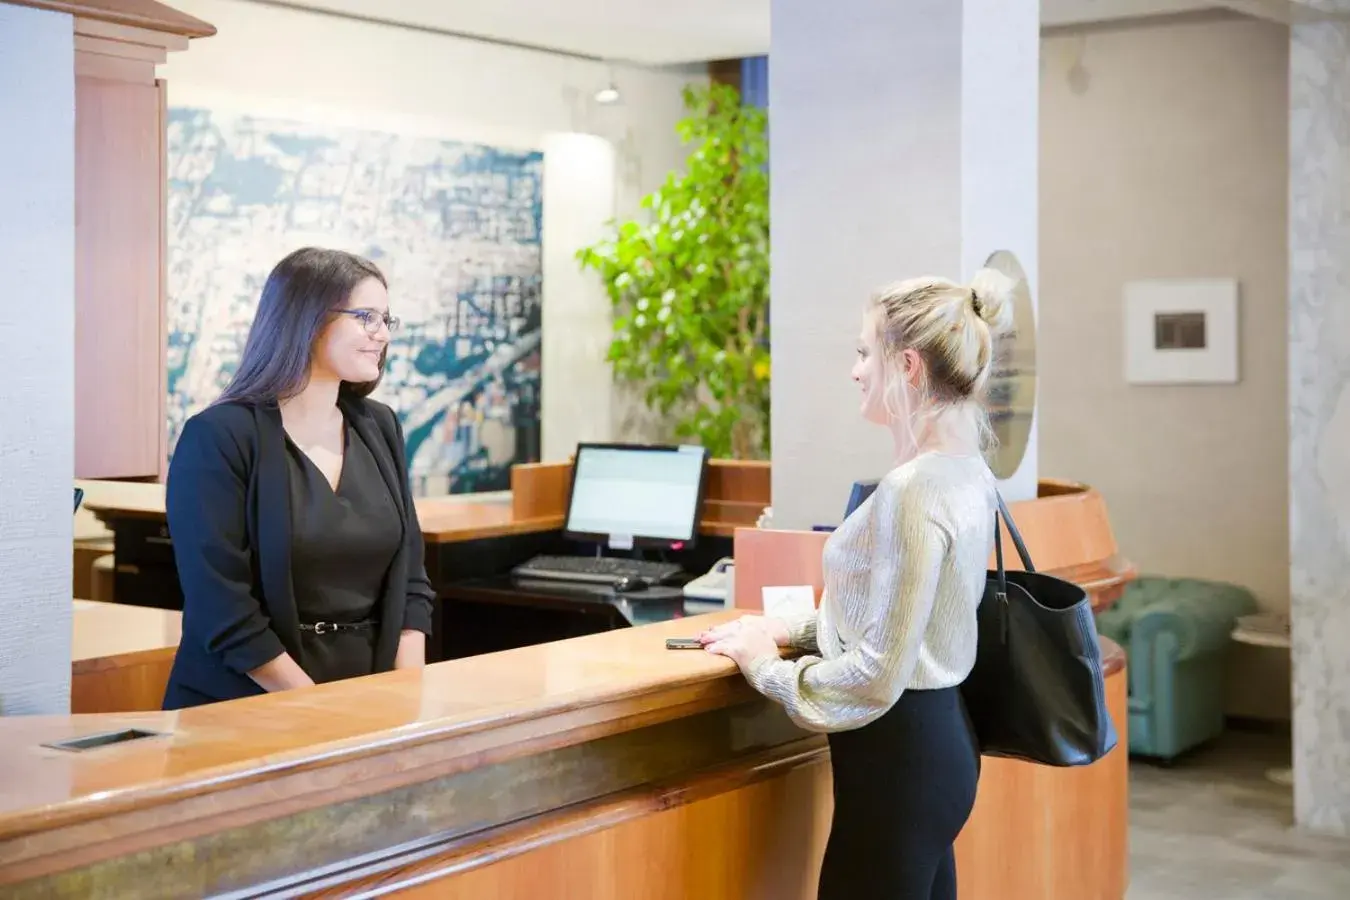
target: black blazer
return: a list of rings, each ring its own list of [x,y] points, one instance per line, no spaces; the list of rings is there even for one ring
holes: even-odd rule
[[[265,692],[246,673],[286,652],[301,663],[299,621],[291,580],[291,518],[288,468],[281,415],[278,406],[226,402],[210,407],[186,421],[173,454],[167,480],[167,519],[176,565],[185,598],[182,635],[167,686],[164,709],[174,709]],[[423,540],[409,489],[404,436],[392,409],[376,401],[343,396],[338,402],[354,428],[371,449],[403,519],[403,543],[392,561],[381,602],[375,657],[376,672],[392,669],[402,629],[431,633],[433,592],[425,571]]]

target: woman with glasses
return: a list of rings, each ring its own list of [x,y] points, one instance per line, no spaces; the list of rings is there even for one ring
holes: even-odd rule
[[[347,252],[308,248],[287,255],[269,275],[235,375],[217,402],[186,421],[174,451],[167,480],[168,527],[184,597],[183,631],[163,704],[168,710],[424,664],[426,635],[431,631],[433,594],[424,569],[422,538],[409,488],[403,432],[392,410],[368,397],[381,380],[390,334],[399,324],[390,314],[386,279],[373,263]]]

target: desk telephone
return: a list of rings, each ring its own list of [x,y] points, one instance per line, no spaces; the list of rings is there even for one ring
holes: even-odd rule
[[[733,588],[734,568],[734,561],[732,557],[724,557],[716,562],[707,573],[696,578],[684,585],[683,592],[686,597],[696,599],[725,602],[729,600]]]

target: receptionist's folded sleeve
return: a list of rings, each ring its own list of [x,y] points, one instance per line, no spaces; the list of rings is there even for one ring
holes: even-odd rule
[[[195,640],[235,671],[245,675],[286,652],[252,590],[253,577],[246,527],[247,476],[243,452],[229,428],[198,416],[188,420],[175,447],[167,479],[166,502],[167,519],[184,600],[183,641]]]

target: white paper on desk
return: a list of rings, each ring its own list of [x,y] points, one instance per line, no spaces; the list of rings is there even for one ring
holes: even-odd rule
[[[762,588],[762,603],[765,616],[779,618],[790,618],[811,612],[815,605],[814,587],[808,585],[796,586],[766,586]]]

